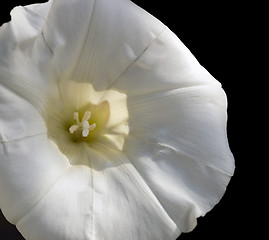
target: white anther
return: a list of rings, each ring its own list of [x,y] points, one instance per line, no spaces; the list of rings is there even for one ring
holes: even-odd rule
[[[87,137],[89,133],[89,130],[87,129],[83,129],[82,134],[83,137]]]

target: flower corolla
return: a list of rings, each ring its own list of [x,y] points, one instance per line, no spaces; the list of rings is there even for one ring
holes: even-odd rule
[[[53,239],[58,240],[90,239],[123,240],[161,240],[176,239],[181,233],[193,230],[197,218],[210,211],[223,195],[234,170],[234,160],[229,148],[226,134],[227,108],[226,96],[221,86],[201,65],[177,37],[161,22],[128,0],[51,0],[46,3],[14,8],[12,12],[12,20],[0,27],[0,207],[7,220],[14,224],[26,239],[41,240]]]

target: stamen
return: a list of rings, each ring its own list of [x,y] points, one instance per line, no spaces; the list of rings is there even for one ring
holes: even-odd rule
[[[77,124],[79,124],[79,113],[78,112],[74,112],[73,117],[75,121],[76,119]]]
[[[82,119],[82,122],[84,122],[90,119],[91,113],[92,112],[86,111]]]
[[[80,128],[76,125],[72,125],[69,129],[70,133],[72,134]]]
[[[94,123],[90,125],[88,121],[90,119],[91,113],[90,111],[86,111],[83,117],[81,123],[79,120],[79,114],[78,112],[74,112],[73,117],[75,121],[76,119],[76,124],[72,125],[69,129],[69,132],[72,134],[77,131],[80,131],[83,137],[87,137],[89,135],[89,131],[95,130],[96,124]]]
[[[91,125],[90,125],[88,129],[90,130],[94,130],[96,128],[96,124],[94,123]]]

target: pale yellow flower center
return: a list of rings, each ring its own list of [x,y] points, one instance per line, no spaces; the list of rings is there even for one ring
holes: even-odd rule
[[[71,164],[81,164],[90,165],[90,160],[93,154],[102,153],[110,149],[122,151],[125,139],[129,132],[128,121],[127,96],[123,93],[112,89],[101,91],[96,91],[90,83],[79,83],[70,81],[66,81],[60,87],[60,93],[56,99],[52,98],[48,105],[45,117],[47,125],[49,139],[54,142],[62,153],[67,156]]]

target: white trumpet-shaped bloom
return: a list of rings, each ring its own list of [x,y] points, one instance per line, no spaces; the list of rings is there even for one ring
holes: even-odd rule
[[[7,220],[14,224],[26,239],[37,240],[94,240],[161,240],[176,239],[181,232],[191,231],[196,226],[196,218],[205,214],[220,200],[234,171],[234,160],[229,148],[226,135],[226,96],[219,83],[202,67],[191,53],[173,33],[158,20],[128,0],[51,0],[47,3],[15,8],[12,12],[12,21],[0,27],[0,207]]]

